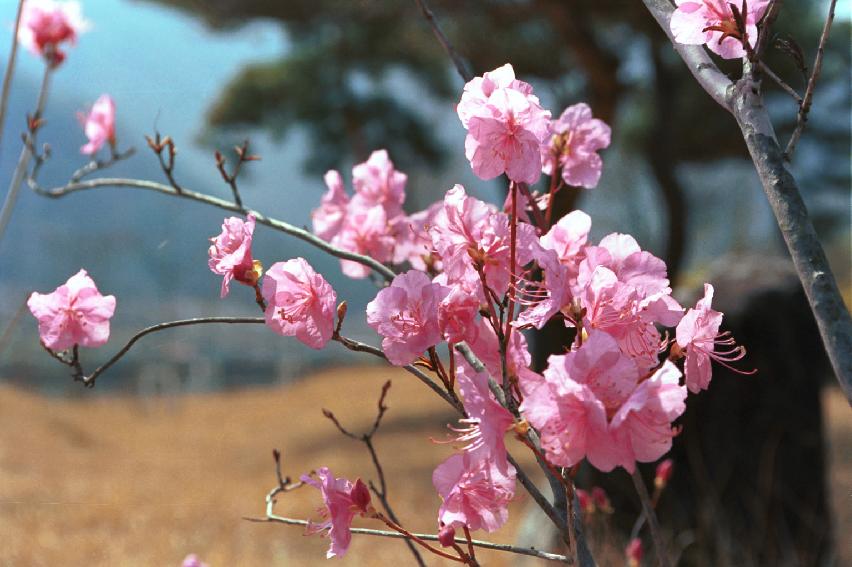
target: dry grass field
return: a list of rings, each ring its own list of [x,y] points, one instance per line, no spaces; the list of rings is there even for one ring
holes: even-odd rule
[[[394,379],[388,400],[390,411],[376,441],[391,481],[389,493],[404,523],[414,529],[433,531],[437,498],[430,486],[431,470],[451,449],[429,443],[429,437],[443,438],[452,416],[410,376],[391,369],[369,368],[319,373],[292,386],[154,400],[100,396],[69,400],[44,397],[0,385],[0,566],[177,566],[188,552],[197,552],[212,566],[323,565],[327,540],[302,536],[300,527],[249,523],[240,517],[262,515],[264,494],[274,483],[271,448],[280,448],[284,456],[284,473],[294,475],[325,464],[340,476],[372,476],[370,461],[360,444],[342,438],[318,410],[322,406],[333,410],[343,423],[355,430],[368,427],[372,419],[376,395],[385,379]],[[842,521],[838,534],[852,531],[852,413],[839,394],[827,396],[833,464],[832,473],[835,507]],[[410,564],[408,552],[400,542],[356,537],[344,565],[387,565]],[[279,514],[309,517],[320,502],[318,492],[306,488],[290,494],[279,504]],[[512,523],[497,539],[510,540],[517,527],[518,509],[527,503],[523,497],[515,505]],[[487,565],[507,564],[502,556],[481,551],[479,555]],[[848,538],[842,553],[852,561]]]

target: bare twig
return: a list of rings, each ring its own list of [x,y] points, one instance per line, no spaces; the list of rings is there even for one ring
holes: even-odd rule
[[[10,183],[9,188],[0,213],[0,242],[11,218],[12,213],[22,183],[26,174],[31,156],[29,144],[25,143],[21,153]],[[28,122],[28,130],[33,131],[33,125],[40,121],[46,104],[52,70],[50,64],[45,64],[45,68],[37,103],[36,110]],[[31,143],[34,144],[34,138]]]
[[[758,61],[757,65],[763,73],[764,73],[786,92],[800,105],[802,104],[802,98],[794,89],[775,73],[762,61]]]
[[[455,409],[461,413],[465,413],[458,399],[444,391],[438,384],[434,382],[423,372],[418,368],[412,365],[407,365],[402,367],[407,371],[412,374],[425,384]],[[363,352],[368,353],[380,358],[387,360],[385,353],[380,349],[368,344],[336,334],[332,340],[339,342],[348,349],[354,352]]]
[[[70,179],[70,183],[75,183],[80,181],[91,174],[108,168],[118,162],[129,158],[135,154],[135,148],[131,147],[123,152],[119,152],[115,148],[111,148],[110,158],[103,160],[94,159],[74,172]]]
[[[146,335],[168,329],[178,327],[202,324],[216,323],[229,324],[265,324],[265,318],[233,317],[204,317],[166,322],[148,327],[136,333],[116,354],[90,374],[86,376],[78,364],[74,373],[74,379],[89,387],[94,386],[96,380],[99,376],[122,358],[133,346],[137,341]],[[71,361],[65,361],[52,351],[48,350],[58,360],[69,365]],[[75,345],[75,355],[73,360],[77,361],[76,349]]]
[[[0,152],[2,152],[2,138],[5,122],[5,117],[7,109],[11,84],[14,73],[18,44],[18,34],[23,8],[24,0],[19,0],[15,22],[12,35],[12,41],[4,75],[2,87],[2,94],[0,94]]]
[[[641,502],[644,514],[646,518],[655,548],[659,567],[669,567],[670,564],[659,523],[655,512],[643,478],[637,467],[632,474],[632,479]]]
[[[34,191],[41,195],[52,198],[59,198],[76,192],[107,187],[120,187],[153,191],[190,200],[199,202],[243,215],[253,214],[256,218],[256,222],[298,238],[338,258],[353,261],[371,268],[387,281],[392,280],[396,274],[390,268],[370,257],[338,248],[323,240],[306,230],[277,219],[268,217],[257,211],[239,206],[231,202],[183,188],[179,191],[173,187],[151,181],[121,178],[100,178],[77,182],[50,189],[35,187]]]
[[[443,32],[434,14],[429,7],[426,0],[415,0],[423,15],[437,39],[453,63],[459,76],[467,83],[475,77],[464,60],[456,51]]]
[[[163,172],[166,176],[171,186],[178,194],[182,193],[183,189],[177,182],[174,177],[175,162],[177,151],[174,142],[170,136],[162,138],[160,133],[157,130],[153,139],[149,136],[145,136],[148,145],[158,158],[158,161]],[[165,151],[166,157],[162,156]]]
[[[354,440],[364,443],[371,457],[378,478],[379,488],[372,481],[368,482],[370,489],[380,501],[385,511],[394,523],[400,524],[400,521],[391,507],[387,493],[387,485],[383,469],[373,442],[373,438],[379,428],[382,419],[388,408],[384,403],[388,392],[391,386],[391,381],[387,380],[383,386],[377,404],[377,414],[370,431],[360,435],[353,434],[342,426],[334,414],[327,409],[323,409],[323,415],[330,420],[342,434]],[[420,553],[411,540],[406,540],[406,544],[413,555],[418,565],[422,567],[426,565]]]
[[[243,206],[239,192],[237,183],[237,179],[244,163],[261,159],[260,157],[249,153],[249,140],[245,140],[241,146],[235,146],[235,152],[237,155],[237,161],[231,173],[228,173],[226,169],[226,161],[222,153],[217,150],[215,153],[215,157],[217,168],[223,179],[231,188],[235,203],[239,207]]]
[[[473,539],[469,542],[474,546],[479,548],[505,552],[533,557],[546,560],[570,563],[569,558],[563,555],[536,550],[535,548],[527,548]],[[244,517],[246,521],[262,523],[278,523],[287,525],[306,526],[310,523],[308,521],[284,517],[271,514],[264,518],[258,518]],[[351,528],[350,531],[354,534],[367,535],[400,539],[408,539],[405,535],[392,531],[358,528]],[[411,534],[424,541],[439,541],[438,536],[431,534],[413,533]],[[455,538],[455,542],[460,545],[467,545],[468,541],[463,538]]]
[[[790,161],[796,146],[805,126],[812,103],[815,87],[821,71],[822,63],[826,44],[834,18],[836,5],[836,0],[831,0],[828,14],[820,37],[819,44],[813,67],[799,110],[797,117],[797,123],[784,152],[784,156],[787,161]]]

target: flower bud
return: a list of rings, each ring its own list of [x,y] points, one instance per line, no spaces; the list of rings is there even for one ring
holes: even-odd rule
[[[668,483],[673,473],[673,463],[672,459],[665,459],[657,465],[654,481],[655,490],[663,490]]]
[[[444,547],[449,547],[454,544],[455,536],[455,530],[452,525],[443,525],[440,529],[438,535],[439,540],[440,544]]]
[[[629,567],[640,567],[643,556],[643,549],[641,540],[638,538],[634,538],[628,545],[625,550],[627,561]]]
[[[354,504],[359,510],[362,513],[366,514],[371,502],[371,498],[369,490],[360,478],[355,481],[351,491],[350,496]]]
[[[595,507],[601,511],[601,512],[609,514],[613,512],[613,508],[606,492],[600,487],[594,487],[592,490],[592,497]]]
[[[581,509],[583,513],[588,516],[595,512],[595,506],[591,496],[586,490],[580,489],[576,489],[575,492]]]

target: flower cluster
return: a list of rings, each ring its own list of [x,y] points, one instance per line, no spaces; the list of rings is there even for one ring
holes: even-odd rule
[[[509,214],[468,194],[465,188],[457,184],[423,214],[429,220],[416,224],[418,256],[423,262],[400,274],[367,306],[367,322],[382,338],[383,351],[393,365],[433,361],[438,343],[466,343],[486,368],[478,373],[464,360],[451,369],[466,413],[456,439],[464,447],[435,468],[432,481],[443,502],[438,513],[439,529],[449,542],[457,527],[494,531],[507,520],[507,507],[515,491],[515,470],[507,460],[503,435],[525,423],[537,430],[545,457],[553,466],[572,467],[585,459],[604,472],[620,467],[633,472],[637,462],[655,462],[669,450],[688,394],[708,387],[711,358],[726,364],[744,355],[727,334],[718,332],[722,314],[711,309],[712,286],[694,309],[685,310],[672,296],[665,263],[625,234],[614,233],[590,243],[591,217],[575,210],[547,228],[508,201]],[[485,179],[505,173],[513,184],[533,183],[542,171],[570,185],[592,187],[598,182],[602,163],[596,152],[610,144],[610,130],[582,103],[568,108],[555,122],[540,105],[529,84],[517,80],[508,64],[469,82],[457,110],[468,132],[465,147],[474,172]],[[318,235],[338,240],[348,219],[365,205],[352,205],[357,201],[383,207],[375,215],[387,218],[388,206],[401,218],[402,191],[381,190],[384,199],[362,197],[363,185],[356,183],[356,197],[346,198],[337,174],[328,174],[329,191],[313,218]],[[542,327],[551,320],[561,321],[575,338],[567,353],[551,356],[543,373],[534,372],[523,329]],[[358,250],[386,263],[406,259],[394,252],[399,243],[381,246],[381,239],[393,235],[390,222],[381,236],[363,242]],[[501,405],[492,392],[500,383],[514,385],[503,392],[511,398]],[[545,200],[530,193],[526,204],[532,209]],[[384,151],[372,154],[371,161],[389,164]],[[662,328],[677,329],[674,342],[661,334]],[[685,358],[685,379],[678,363]],[[521,306],[517,316],[507,305]]]
[[[429,222],[433,213],[429,210],[410,215],[403,213],[407,175],[397,170],[384,149],[372,153],[368,160],[355,166],[352,171],[354,193],[351,197],[346,193],[343,179],[339,172],[332,170],[326,173],[325,182],[328,189],[321,201],[321,206],[311,214],[315,234],[342,249],[371,257],[383,263],[401,264],[408,261],[416,267],[424,268],[427,250],[423,242],[422,228]],[[369,275],[370,269],[361,264],[348,260],[342,260],[342,271],[351,278],[363,278]]]
[[[366,323],[382,337],[382,353],[393,366],[424,366],[438,376],[446,391],[441,393],[464,414],[451,439],[457,449],[434,469],[432,482],[441,500],[437,515],[440,544],[454,547],[456,529],[494,531],[506,523],[518,473],[508,457],[505,438],[509,431],[553,467],[574,467],[584,460],[604,472],[620,467],[633,473],[637,463],[657,461],[670,450],[689,392],[696,394],[710,386],[712,360],[729,367],[746,353],[721,326],[723,315],[712,308],[713,288],[710,284],[694,308],[684,309],[672,296],[666,265],[627,234],[611,233],[596,243],[589,240],[592,218],[578,209],[551,223],[549,204],[562,185],[593,188],[601,176],[602,162],[597,152],[610,144],[610,129],[583,103],[568,107],[555,122],[527,83],[517,79],[509,64],[469,81],[456,110],[467,131],[464,149],[475,174],[484,179],[507,175],[510,195],[502,209],[481,201],[457,184],[428,209],[409,215],[404,211],[406,174],[396,170],[386,150],[378,150],[352,170],[353,193],[349,195],[337,170],[324,175],[328,190],[312,215],[314,233],[336,247],[401,269],[366,307]],[[275,263],[265,273],[252,248],[256,216],[225,218],[220,235],[211,239],[208,266],[222,278],[220,296],[228,296],[232,280],[252,288],[270,329],[319,350],[333,339],[355,350],[370,350],[340,335],[346,308],[331,285],[301,257]],[[51,294],[33,293],[28,302],[46,348],[62,351],[79,346],[96,347],[106,343],[116,298],[102,295],[83,269]],[[327,557],[342,556],[350,545],[350,524],[357,515],[380,520],[408,537],[414,536],[373,509],[365,483],[336,477],[325,467],[301,481],[322,491],[322,523],[309,523],[308,533],[326,533],[332,541]],[[542,373],[534,370],[524,331],[551,323],[564,326],[568,346],[562,354],[550,356]],[[105,94],[82,119],[89,142],[82,151],[92,155],[106,143],[115,146],[114,104]],[[606,493],[577,491],[583,510],[612,511]],[[678,11],[707,19],[717,3],[707,0],[701,3],[680,1]],[[369,276],[370,267],[346,258],[341,270],[353,279]],[[662,461],[654,483],[660,492],[672,476],[672,461]],[[72,31],[39,36],[42,48],[76,37]],[[544,172],[551,178],[545,195],[530,187]],[[627,550],[631,562],[642,561],[638,540]],[[450,359],[445,367],[435,347],[446,341]],[[709,23],[702,33],[715,33],[727,23]],[[28,5],[54,6],[49,0]]]

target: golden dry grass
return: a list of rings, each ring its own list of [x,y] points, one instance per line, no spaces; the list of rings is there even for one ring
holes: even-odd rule
[[[415,380],[393,369],[369,367],[319,373],[293,386],[145,401],[131,397],[86,397],[76,400],[48,398],[0,385],[0,564],[17,566],[178,565],[188,552],[197,552],[212,566],[323,565],[327,540],[302,536],[300,527],[248,523],[241,516],[263,514],[263,495],[274,484],[271,448],[283,450],[286,474],[294,475],[325,464],[340,476],[373,476],[368,456],[359,444],[342,438],[320,414],[319,407],[331,408],[344,424],[357,431],[369,426],[374,414],[374,401],[384,379],[395,381],[388,398],[391,408],[377,440],[388,473],[391,497],[404,523],[412,529],[432,531],[438,501],[429,481],[433,467],[449,454],[449,448],[430,444],[428,437],[442,438],[453,416]],[[849,533],[852,507],[852,413],[840,395],[833,391],[825,398],[831,439],[832,479],[835,509],[840,518],[837,534]],[[345,565],[387,565],[410,564],[409,552],[398,542],[356,536]],[[306,488],[287,495],[278,508],[280,514],[307,518],[319,504],[318,492]],[[514,506],[511,523],[495,540],[509,541],[517,528],[518,509],[527,503],[523,497]],[[503,565],[503,555],[481,551],[479,555],[487,565]],[[852,560],[849,538],[838,537],[843,559]]]
[[[369,367],[347,372],[323,372],[289,387],[189,396],[156,401],[125,397],[94,397],[74,401],[46,398],[2,385],[0,393],[0,565],[30,566],[123,565],[178,565],[188,552],[198,552],[211,566],[256,565],[322,565],[328,541],[317,537],[303,537],[301,527],[248,523],[241,516],[262,516],[264,494],[275,483],[271,448],[282,449],[286,474],[294,475],[325,464],[339,476],[372,478],[373,474],[368,455],[360,444],[343,438],[320,413],[319,407],[331,408],[345,425],[357,431],[368,427],[374,417],[376,397],[384,380],[394,379],[388,399],[391,408],[376,440],[388,473],[391,499],[407,528],[433,532],[438,500],[430,483],[432,468],[450,453],[450,447],[432,445],[428,437],[443,438],[453,416],[411,376],[397,370]],[[345,562],[352,565],[409,564],[408,551],[400,541],[356,537]],[[279,514],[310,518],[321,502],[317,491],[305,487],[281,500]],[[502,539],[511,538],[512,525]]]

